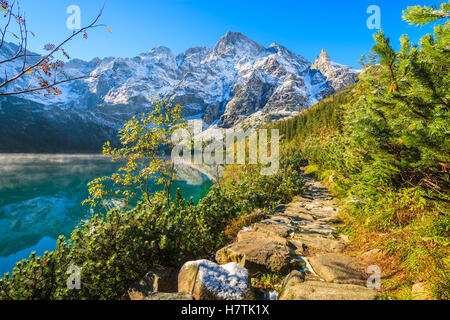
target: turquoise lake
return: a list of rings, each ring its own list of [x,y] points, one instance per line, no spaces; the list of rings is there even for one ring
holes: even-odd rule
[[[61,155],[15,154],[0,154],[0,276],[11,271],[16,262],[28,257],[33,250],[39,255],[55,249],[56,240],[59,235],[69,235],[76,226],[83,220],[89,219],[94,214],[90,207],[81,205],[82,201],[88,197],[87,183],[98,177],[109,175],[117,170],[118,165],[100,155]],[[183,196],[187,199],[192,196],[196,202],[203,197],[209,190],[212,184],[208,177],[195,169],[187,167],[177,169],[177,179],[174,183],[173,190],[180,188]]]

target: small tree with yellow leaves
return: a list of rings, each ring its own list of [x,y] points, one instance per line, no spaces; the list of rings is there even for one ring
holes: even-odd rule
[[[178,105],[172,106],[164,100],[153,100],[154,112],[143,114],[141,118],[133,117],[119,132],[120,141],[122,145],[120,148],[113,148],[108,140],[103,147],[103,154],[111,157],[113,162],[118,162],[122,164],[118,171],[110,176],[101,177],[94,180],[88,184],[89,190],[89,197],[82,204],[88,204],[94,207],[106,199],[116,199],[126,205],[133,199],[138,199],[142,196],[149,204],[154,199],[165,200],[168,206],[170,201],[170,192],[174,176],[174,165],[171,159],[170,154],[172,147],[171,137],[175,130],[187,126],[181,114],[182,107]],[[162,190],[156,192],[152,184],[162,186]]]

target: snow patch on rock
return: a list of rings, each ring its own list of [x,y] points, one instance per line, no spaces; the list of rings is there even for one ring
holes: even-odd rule
[[[185,266],[187,268],[193,264],[198,265],[198,276],[202,284],[210,291],[215,293],[215,295],[225,300],[231,300],[242,299],[249,290],[249,275],[247,269],[235,263],[230,263],[223,265],[219,265],[208,260],[200,260],[186,263]]]

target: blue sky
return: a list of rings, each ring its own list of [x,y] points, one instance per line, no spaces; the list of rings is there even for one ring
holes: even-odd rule
[[[404,0],[372,0],[330,1],[282,0],[274,1],[258,0],[193,0],[189,1],[173,0],[107,0],[101,22],[106,24],[113,30],[112,35],[104,28],[90,31],[88,40],[75,40],[66,48],[71,56],[87,60],[97,57],[117,56],[132,57],[159,45],[166,46],[172,49],[174,53],[179,53],[192,46],[213,46],[228,30],[239,31],[266,47],[274,41],[312,61],[320,52],[321,48],[325,48],[334,61],[358,67],[358,61],[361,55],[369,51],[373,43],[372,35],[375,31],[367,29],[366,22],[369,17],[365,10],[371,5],[378,5],[381,9],[381,24],[387,35],[391,37],[396,46],[401,34],[408,33],[416,43],[421,35],[432,30],[430,26],[421,28],[410,26],[401,19],[401,11],[409,5],[422,4],[436,4],[440,1]],[[26,13],[28,26],[37,36],[30,40],[30,49],[40,51],[44,44],[60,41],[72,32],[66,28],[66,21],[69,16],[65,11],[69,5],[78,5],[81,9],[82,26],[87,24],[96,14],[103,4],[103,0],[19,0],[22,8]]]

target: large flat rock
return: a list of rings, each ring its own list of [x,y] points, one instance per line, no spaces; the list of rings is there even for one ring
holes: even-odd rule
[[[333,227],[327,224],[326,224],[315,222],[313,223],[309,222],[300,226],[296,231],[296,233],[301,234],[309,235],[313,235],[325,237],[332,239],[334,238],[334,234],[337,230]]]
[[[235,262],[248,269],[251,275],[260,272],[271,272],[284,274],[288,274],[290,271],[301,267],[304,262],[297,256],[293,250],[286,246],[274,241],[261,239],[248,239],[250,240],[239,241],[221,249],[216,254],[216,261],[220,264],[225,264],[231,262]]]
[[[345,246],[343,242],[341,241],[331,239],[322,237],[317,237],[305,235],[296,235],[291,242],[297,247],[304,247],[304,246],[328,253],[340,253],[344,250]]]
[[[292,220],[290,217],[282,215],[276,214],[274,215],[273,215],[268,219],[261,221],[264,223],[266,222],[271,223],[275,223],[287,226],[289,229],[291,226]]]
[[[338,214],[338,207],[337,209],[332,201],[327,201],[319,198],[319,199],[315,198],[315,199],[309,202],[306,202],[302,205],[305,211],[316,219],[335,218],[337,218]]]
[[[252,230],[255,231],[265,233],[267,234],[284,238],[288,238],[293,231],[295,231],[293,227],[285,223],[269,220],[264,220],[253,225]]]
[[[284,212],[283,211],[283,215],[290,216],[288,217],[293,217],[313,222],[316,220],[313,216],[306,212],[300,209],[290,208]]]
[[[185,263],[180,270],[178,277],[178,292],[190,294],[197,300],[246,300],[254,298],[253,293],[251,288],[250,279],[248,272],[245,268],[235,263],[231,263],[221,266],[213,262],[206,260],[199,260]]]
[[[349,256],[335,253],[326,254],[310,257],[309,261],[314,271],[323,279],[328,282],[364,285],[366,281],[364,280],[357,260]]]
[[[279,300],[375,300],[377,297],[377,292],[362,286],[347,284],[342,284],[330,283],[314,280],[306,280],[306,282],[299,272],[295,271],[288,276],[282,286],[282,290],[279,296]]]

